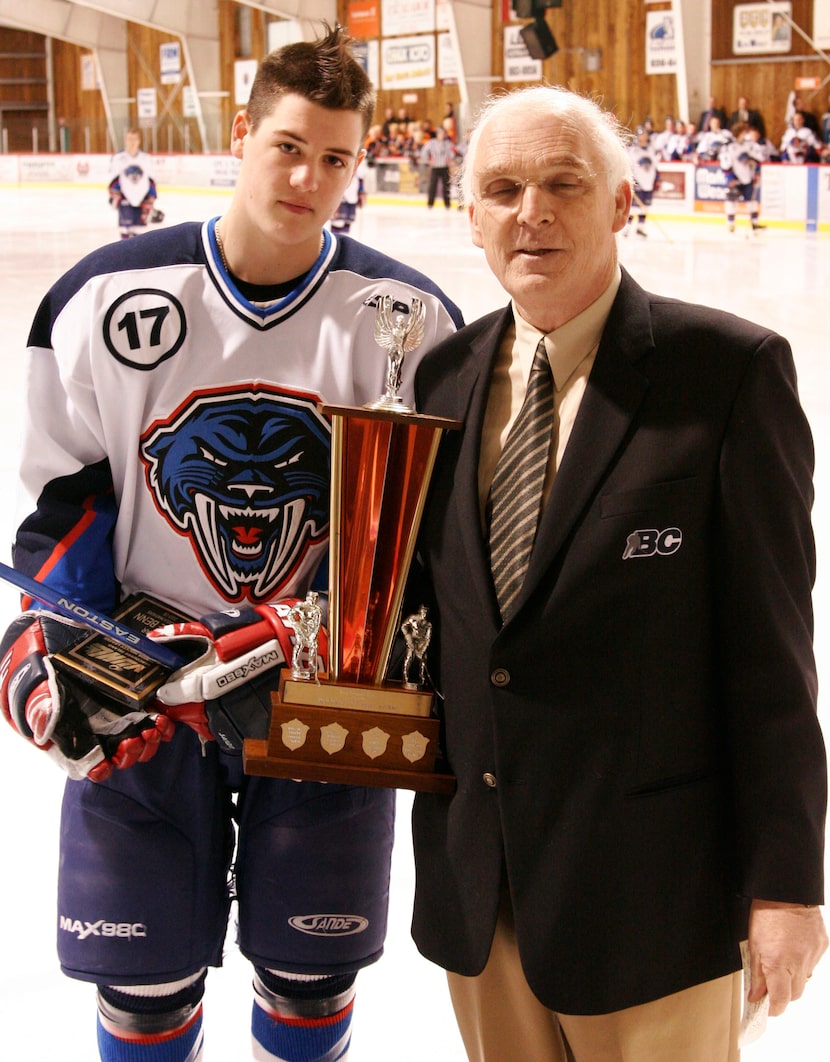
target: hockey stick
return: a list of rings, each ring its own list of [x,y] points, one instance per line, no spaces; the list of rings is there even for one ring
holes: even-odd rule
[[[97,632],[130,647],[164,668],[174,671],[182,667],[187,661],[163,644],[158,643],[133,630],[121,622],[58,593],[41,583],[0,562],[0,578],[39,601],[50,606],[58,613],[82,624]]]
[[[649,209],[642,201],[632,189],[632,205],[636,204],[643,212],[647,217],[649,214]],[[652,217],[651,220],[670,245],[674,242],[660,223]]]

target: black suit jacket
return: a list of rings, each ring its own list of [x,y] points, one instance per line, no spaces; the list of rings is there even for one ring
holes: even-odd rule
[[[766,138],[766,132],[765,123],[759,111],[752,109],[748,109],[746,122],[752,128],[757,129],[760,133],[762,138]],[[730,116],[728,126],[730,130],[741,120],[739,111],[735,110]]]
[[[721,128],[726,128],[727,124],[727,116],[724,108],[716,108],[702,111],[697,126],[699,132],[704,132],[708,131],[709,123],[709,119],[713,116],[720,118]]]
[[[418,794],[413,811],[417,875],[413,935],[423,954],[448,969],[474,976],[487,961],[503,881],[510,891],[522,961],[530,987],[547,1007],[567,1013],[604,1013],[656,998],[738,969],[747,897],[821,903],[826,780],[811,643],[814,548],[810,519],[813,450],[810,433],[799,404],[790,348],[781,336],[727,314],[650,295],[624,274],[571,437],[540,524],[524,588],[513,616],[501,627],[480,524],[477,484],[479,442],[491,368],[511,310],[498,311],[462,330],[428,354],[417,373],[418,409],[466,422],[443,441],[422,528],[416,596],[430,604],[434,625],[432,667],[443,697],[444,746],[459,787],[453,797]]]

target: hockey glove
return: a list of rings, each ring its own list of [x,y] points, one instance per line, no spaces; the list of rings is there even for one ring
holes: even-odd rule
[[[46,750],[71,778],[104,781],[114,768],[123,769],[148,760],[156,753],[160,742],[172,738],[175,723],[159,712],[129,711],[99,695],[93,696],[82,687],[56,671],[50,655],[65,649],[88,633],[82,626],[47,612],[23,612],[13,621],[0,644],[0,708],[16,730],[35,745]]]
[[[124,197],[121,192],[118,178],[114,178],[108,187],[109,203],[111,207],[118,209]]]
[[[171,624],[149,633],[149,637],[168,644],[191,662],[172,674],[155,694],[160,708],[174,721],[189,724],[204,740],[216,739],[223,751],[240,753],[245,737],[267,737],[270,714],[270,693],[278,688],[278,668],[290,666],[293,648],[288,616],[297,599],[286,599],[273,604],[231,609],[203,617],[200,621]],[[319,670],[325,670],[327,658],[326,632],[321,628],[318,636]]]

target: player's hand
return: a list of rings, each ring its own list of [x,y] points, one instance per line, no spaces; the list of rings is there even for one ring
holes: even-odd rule
[[[752,903],[749,922],[749,942],[752,989],[750,995],[751,1002],[757,1002],[769,993],[771,1017],[783,1013],[788,1004],[802,995],[816,965],[828,946],[828,938],[820,908],[755,899]]]
[[[156,693],[159,708],[176,721],[186,723],[205,739],[219,737],[224,747],[231,751],[244,736],[251,736],[251,727],[269,710],[262,702],[262,693],[278,687],[275,669],[290,665],[293,649],[291,628],[287,622],[288,614],[298,599],[291,598],[271,604],[229,609],[206,616],[199,620],[167,625],[149,633],[150,638],[168,644],[190,662],[172,674]],[[321,651],[325,668],[325,631],[320,630]]]
[[[87,632],[79,625],[49,612],[24,612],[11,624],[0,645],[0,707],[14,728],[23,736],[49,754],[71,778],[103,781],[116,769],[123,769],[148,760],[155,754],[161,742],[172,738],[175,723],[159,712],[129,711],[103,697],[93,697],[80,686],[56,671],[51,656],[74,643]]]

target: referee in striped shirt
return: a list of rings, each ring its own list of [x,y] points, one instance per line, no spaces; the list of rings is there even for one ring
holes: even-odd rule
[[[428,207],[433,208],[439,182],[441,183],[445,208],[450,209],[450,163],[456,154],[455,146],[443,127],[437,127],[436,136],[425,143],[420,151],[420,163],[430,167],[430,173],[428,191]]]

